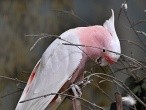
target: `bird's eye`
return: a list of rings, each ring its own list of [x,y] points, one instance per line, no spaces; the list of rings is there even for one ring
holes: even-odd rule
[[[103,49],[103,52],[105,52],[105,49]]]

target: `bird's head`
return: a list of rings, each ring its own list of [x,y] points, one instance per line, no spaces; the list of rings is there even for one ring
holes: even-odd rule
[[[110,34],[106,37],[108,38],[112,38],[109,40],[108,41],[110,42],[107,42],[107,39],[106,39],[103,47],[104,47],[101,52],[101,58],[99,59],[101,67],[102,66],[104,66],[108,64],[112,64],[116,62],[118,61],[116,60],[118,60],[120,56],[121,50],[119,39],[118,40],[117,34],[115,30],[114,21],[114,12],[115,11],[111,10],[112,11],[112,15],[108,21],[107,19],[103,25],[104,28],[107,29]]]
[[[118,53],[120,52],[111,51],[106,49],[102,49],[101,55],[102,53],[101,57],[97,58],[97,61],[100,66],[105,66],[109,64],[113,64],[116,63],[120,56]]]

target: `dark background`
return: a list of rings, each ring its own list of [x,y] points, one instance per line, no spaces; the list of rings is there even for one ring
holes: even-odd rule
[[[0,0],[0,75],[6,76],[14,78],[17,78],[21,80],[26,81],[32,70],[35,65],[40,58],[42,54],[49,45],[54,39],[44,38],[36,45],[32,51],[28,51],[31,47],[39,37],[34,37],[26,36],[24,35],[31,34],[38,34],[43,33],[59,35],[68,29],[83,26],[95,25],[96,24],[102,25],[107,18],[108,20],[111,15],[111,9],[113,9],[115,13],[116,18],[115,23],[116,21],[116,29],[119,39],[128,39],[141,44],[140,40],[137,37],[131,28],[129,24],[127,19],[123,13],[121,13],[119,21],[117,18],[123,1],[121,0]],[[132,23],[146,18],[146,14],[144,11],[146,8],[146,0],[128,0],[128,9],[127,13]],[[133,57],[139,60],[144,60],[145,52],[137,46],[129,44],[127,41],[121,41],[122,53]],[[0,110],[13,110],[15,107],[22,92],[18,92],[0,99]],[[90,89],[85,90],[85,96],[92,100],[94,102],[102,106],[107,107],[111,101],[103,97],[102,93],[95,93],[96,89],[89,87]],[[18,90],[17,86],[18,82],[0,78],[0,96],[2,96]],[[146,23],[141,23],[134,28],[137,30],[146,31]],[[109,92],[112,96],[113,90],[111,86],[104,84],[105,91]],[[140,36],[145,43],[145,36]],[[80,20],[78,17],[79,17],[85,21]],[[120,77],[125,78],[122,74]],[[75,15],[74,17],[72,14],[73,12]],[[65,105],[67,109],[68,104]],[[66,10],[68,12],[62,12]],[[63,11],[56,11],[61,10]]]

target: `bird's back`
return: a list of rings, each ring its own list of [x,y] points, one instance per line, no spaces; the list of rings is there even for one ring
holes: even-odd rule
[[[67,80],[71,77],[73,73],[80,63],[80,62],[82,58],[82,51],[78,48],[74,46],[65,45],[62,43],[71,43],[80,44],[80,42],[78,38],[74,33],[72,30],[70,30],[60,35],[61,39],[67,40],[65,41],[58,39],[56,39],[46,50],[42,56],[41,60],[40,58],[39,66],[36,66],[32,74],[34,74],[32,80],[28,82],[17,105],[16,110],[44,110],[52,100],[55,96],[56,95],[48,95],[47,97],[43,97],[36,99],[30,100],[32,101],[27,101],[23,103],[19,103],[21,101],[33,98],[44,95],[53,93],[57,93]]]

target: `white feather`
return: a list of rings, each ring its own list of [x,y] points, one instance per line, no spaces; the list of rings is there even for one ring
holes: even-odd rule
[[[131,96],[129,95],[125,97],[122,97],[122,99],[123,103],[127,105],[132,106],[136,104],[136,100]]]
[[[43,95],[53,93],[57,93],[63,85],[71,76],[80,63],[80,62],[82,58],[82,51],[75,46],[73,46],[63,45],[62,43],[66,42],[59,39],[56,39],[47,49],[42,56],[41,60],[40,58],[40,63],[38,68],[36,71],[36,75],[31,84],[26,86],[20,99],[19,102],[24,100],[29,99]],[[22,103],[18,103],[16,110],[44,110],[52,100],[54,97],[54,95],[51,95],[51,96],[39,98],[40,99],[36,99]],[[61,35],[60,36],[61,38],[73,43],[78,44],[80,44],[80,42],[77,36],[74,31],[74,29],[67,31]],[[29,87],[31,87],[30,88],[27,94],[26,92]]]
[[[114,12],[111,8],[112,14],[112,15],[108,21],[107,19],[103,25],[112,35],[112,37],[115,33],[116,34],[114,23]]]

